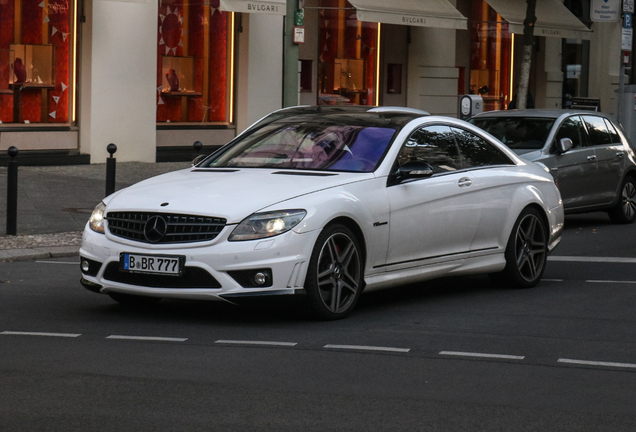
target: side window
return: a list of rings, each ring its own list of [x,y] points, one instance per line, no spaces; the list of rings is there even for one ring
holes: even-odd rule
[[[611,143],[616,143],[620,144],[622,143],[619,135],[614,126],[608,119],[604,119],[610,136]]]
[[[468,168],[493,165],[508,165],[512,164],[511,160],[503,153],[485,139],[473,133],[463,129],[455,128],[451,128],[455,135],[463,162],[463,168]]]
[[[603,145],[610,144],[611,140],[609,132],[606,126],[603,118],[594,116],[583,116],[584,121],[587,129],[590,142],[591,145]]]
[[[585,130],[579,116],[573,116],[565,119],[561,124],[555,138],[557,142],[564,138],[570,138],[573,144],[571,148],[576,149],[586,146],[585,135]]]
[[[425,162],[431,165],[434,173],[447,172],[461,169],[461,162],[458,149],[449,126],[437,126],[429,126],[419,129],[410,136],[398,154],[397,161],[400,167],[410,161]]]

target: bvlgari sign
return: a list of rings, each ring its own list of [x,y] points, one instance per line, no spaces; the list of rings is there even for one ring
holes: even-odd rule
[[[286,11],[286,0],[220,0],[219,5],[219,9],[223,11],[236,12],[251,13],[264,14],[285,15]]]
[[[592,21],[599,22],[615,22],[619,20],[621,15],[621,0],[591,0],[590,16]]]

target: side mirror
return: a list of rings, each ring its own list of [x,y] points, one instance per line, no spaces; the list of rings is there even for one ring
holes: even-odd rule
[[[395,174],[396,183],[402,183],[406,181],[411,180],[431,177],[434,174],[433,169],[430,164],[423,162],[407,162],[398,169]]]
[[[209,155],[203,154],[196,156],[191,163],[191,164],[193,167],[197,165],[204,159]]]
[[[571,149],[573,145],[572,139],[568,138],[562,138],[561,140],[557,141],[556,145],[557,149],[557,154],[561,154],[565,153]]]

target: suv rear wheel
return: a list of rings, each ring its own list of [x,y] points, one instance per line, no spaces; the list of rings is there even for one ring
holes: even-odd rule
[[[636,219],[636,182],[633,177],[625,177],[625,179],[621,187],[621,191],[618,202],[615,207],[608,212],[610,218],[612,222],[620,224],[626,224],[634,222]]]

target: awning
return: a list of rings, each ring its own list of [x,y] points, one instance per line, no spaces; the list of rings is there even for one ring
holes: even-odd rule
[[[357,19],[361,21],[428,27],[460,29],[467,29],[467,19],[446,0],[348,0],[356,9]]]
[[[264,1],[254,0],[220,0],[219,10],[232,12],[255,13],[281,15],[286,15],[286,0],[268,0]]]
[[[551,37],[583,39],[590,40],[592,32],[558,0],[537,0],[536,5],[535,15],[537,19],[535,24],[534,35]],[[523,34],[523,23],[525,19],[527,6],[526,0],[486,0],[487,3],[509,23],[509,29],[510,33]]]

